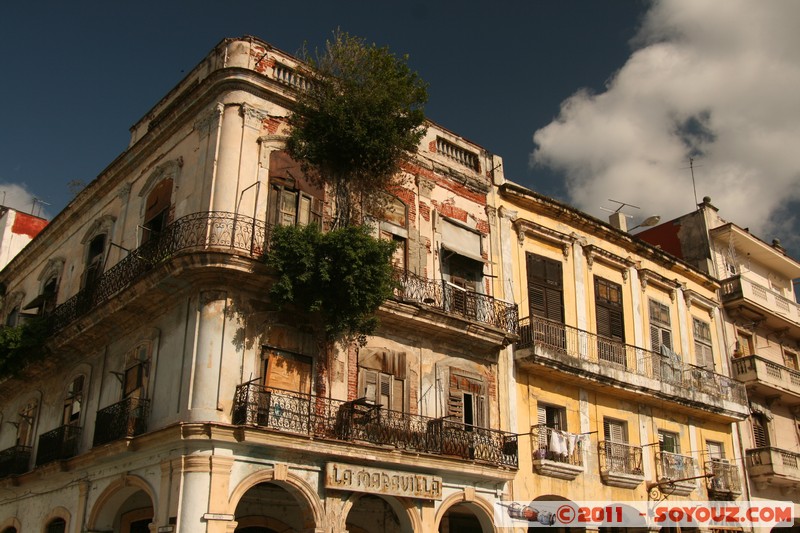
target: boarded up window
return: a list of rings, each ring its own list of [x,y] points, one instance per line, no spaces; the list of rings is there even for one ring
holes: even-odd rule
[[[736,350],[738,356],[746,356],[754,354],[753,337],[750,335],[741,331],[737,331],[737,339]]]
[[[707,449],[708,460],[720,460],[725,458],[724,448],[722,442],[710,441],[706,441]]]
[[[271,349],[265,349],[263,355],[265,363],[265,386],[272,388],[307,394],[311,394],[311,374],[312,364],[310,358],[303,356]]]

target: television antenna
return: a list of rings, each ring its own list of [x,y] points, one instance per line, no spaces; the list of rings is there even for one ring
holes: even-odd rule
[[[613,213],[617,213],[621,211],[625,207],[631,207],[637,209],[641,209],[640,207],[624,202],[619,201],[612,199],[608,199],[608,201],[620,204],[616,209],[617,210],[612,210],[601,206],[600,209],[609,212]],[[632,215],[628,215],[623,213],[627,217],[632,218]]]
[[[698,200],[696,188],[696,184],[694,172],[694,167],[693,163],[694,159],[693,157],[689,157],[689,167],[683,167],[683,169],[690,169],[690,171],[692,182],[694,197],[695,206],[698,206]],[[698,165],[696,166],[700,167],[703,165]]]

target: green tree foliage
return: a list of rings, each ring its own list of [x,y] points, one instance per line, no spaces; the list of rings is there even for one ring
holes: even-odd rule
[[[310,68],[303,73],[311,83],[297,94],[297,105],[288,122],[292,127],[286,148],[293,158],[304,163],[305,169],[314,180],[330,185],[336,201],[336,212],[332,223],[333,228],[349,225],[357,215],[353,209],[353,201],[367,203],[378,199],[376,192],[385,190],[394,183],[405,154],[415,151],[425,131],[423,106],[427,100],[427,86],[407,65],[407,56],[397,57],[386,48],[367,43],[362,39],[337,30],[323,52],[312,58],[306,53],[303,58]]]
[[[51,331],[51,324],[49,319],[45,317],[39,317],[28,320],[24,324],[14,327],[7,326],[0,328],[0,379],[16,375],[21,370],[29,363],[42,358],[46,355],[45,342]]]
[[[319,316],[322,332],[326,341],[360,338],[373,333],[378,324],[375,313],[382,302],[391,296],[394,285],[391,258],[395,248],[394,242],[376,240],[365,226],[349,226],[322,234],[316,225],[301,226],[279,226],[274,229],[266,262],[275,270],[277,279],[270,292],[278,305],[292,304],[295,308]]]

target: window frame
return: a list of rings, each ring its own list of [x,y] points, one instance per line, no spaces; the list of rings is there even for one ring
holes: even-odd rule
[[[650,297],[648,300],[649,320],[651,349],[654,352],[660,352],[662,345],[673,351],[673,337],[671,327],[670,307],[663,303]],[[658,343],[656,343],[656,337],[658,337]]]
[[[710,322],[702,320],[696,317],[692,317],[692,334],[693,332],[695,362],[696,366],[713,371],[715,366],[712,335]],[[703,336],[703,329],[707,329],[707,336]]]

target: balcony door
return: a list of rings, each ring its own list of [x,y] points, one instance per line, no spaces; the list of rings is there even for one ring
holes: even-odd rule
[[[627,364],[625,348],[623,309],[622,300],[622,286],[599,277],[595,276],[595,299],[596,321],[598,340],[598,359],[625,367]]]
[[[566,344],[564,324],[563,271],[562,263],[533,253],[526,253],[526,260],[529,304],[535,342],[559,348],[565,348]],[[532,322],[534,318],[546,319],[537,323]]]
[[[267,388],[283,390],[307,395],[311,394],[311,379],[312,363],[310,358],[297,354],[266,348],[263,354],[265,365],[264,384]]]

